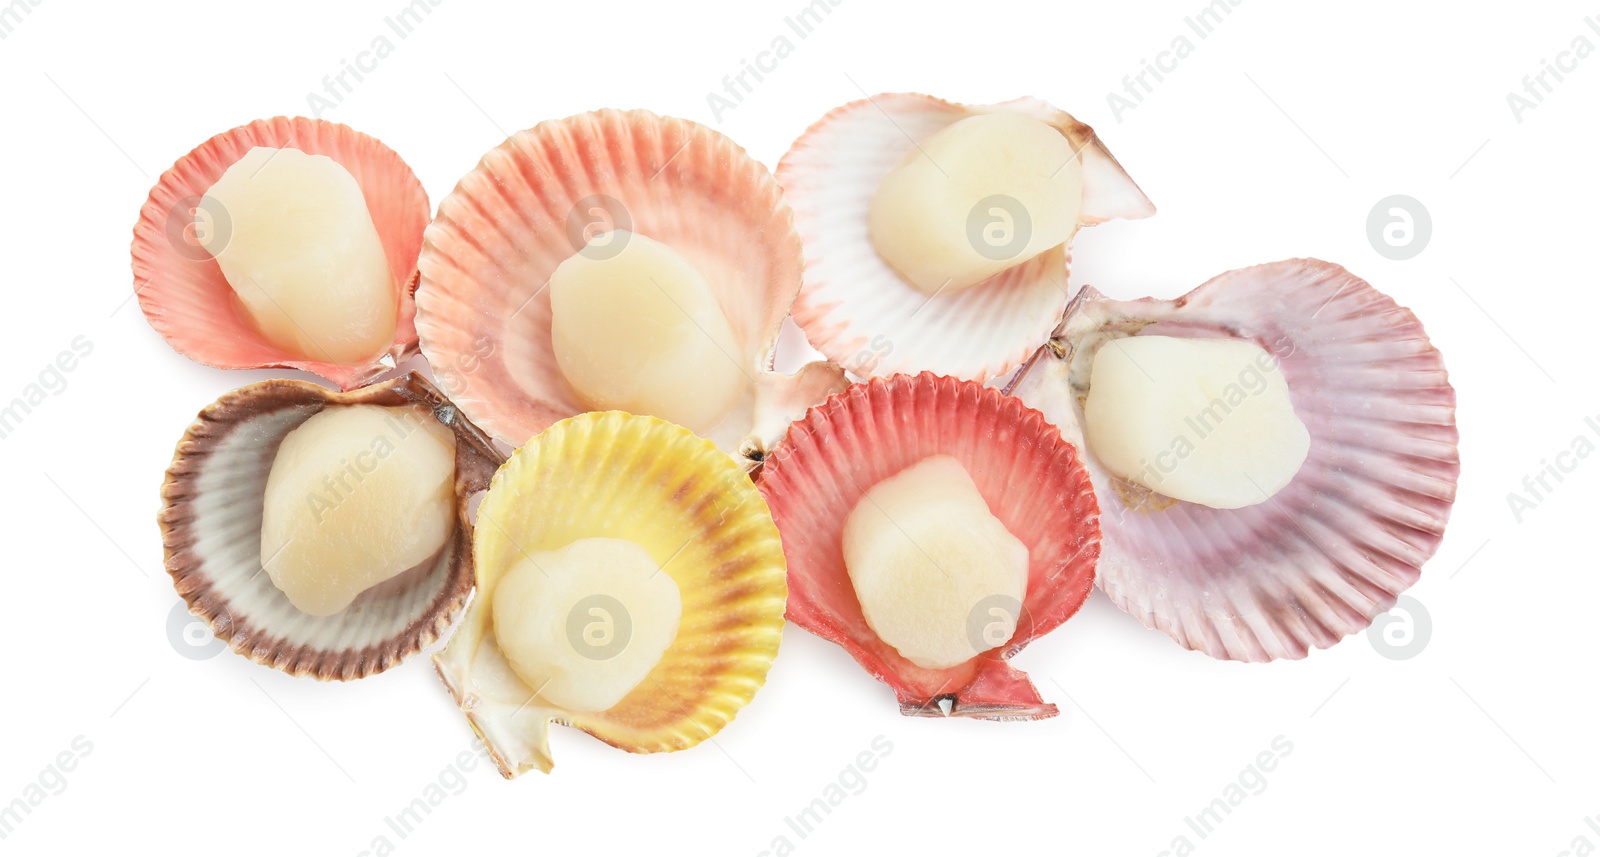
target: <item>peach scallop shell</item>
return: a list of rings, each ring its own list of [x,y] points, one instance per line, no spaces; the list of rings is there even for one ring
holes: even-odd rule
[[[550,771],[549,723],[568,723],[611,745],[639,754],[691,748],[724,728],[762,685],[780,643],[786,594],[785,567],[780,538],[764,499],[734,460],[688,430],[653,417],[610,411],[581,414],[555,423],[516,452],[496,474],[479,510],[474,550],[478,591],[460,626],[435,661],[440,676],[506,778],[532,770]],[[499,578],[527,553],[556,549],[581,538],[626,538],[647,550],[679,587],[683,609],[676,638],[644,680],[615,706],[602,712],[571,712],[548,703],[516,676],[495,642],[491,604]]]
[[[502,457],[483,433],[464,419],[439,391],[415,373],[356,391],[341,394],[302,380],[267,380],[233,391],[203,410],[181,439],[162,487],[163,508],[159,516],[167,568],[181,597],[232,649],[254,661],[291,674],[346,681],[385,671],[439,638],[466,601],[474,579],[468,506],[472,494],[485,488]],[[421,405],[454,431],[457,441],[456,485],[457,528],[437,557],[363,593],[345,611],[326,617],[311,616],[296,609],[261,569],[260,532],[266,482],[282,438],[324,408],[349,404],[389,406]]]
[[[811,343],[828,358],[862,377],[928,371],[982,382],[1017,367],[1050,333],[1067,301],[1068,245],[1051,249],[972,288],[930,296],[908,284],[877,254],[869,236],[868,210],[879,183],[922,140],[963,118],[984,113],[1015,110],[1059,128],[1083,157],[1084,181],[1080,227],[1116,218],[1144,218],[1155,213],[1154,207],[1088,125],[1038,99],[1026,98],[990,105],[963,105],[920,94],[884,94],[847,104],[830,112],[798,137],[775,171],[792,209],[807,257],[804,286],[792,312]]]
[[[421,182],[395,152],[376,139],[334,122],[298,117],[254,121],[215,136],[182,158],[160,178],[141,210],[132,247],[134,287],[144,313],[157,332],[178,352],[205,365],[226,369],[280,367],[299,369],[317,374],[348,390],[367,384],[416,351],[413,301],[417,260],[430,210]],[[231,165],[257,146],[297,149],[331,158],[349,171],[359,184],[385,250],[399,298],[399,314],[394,341],[388,351],[364,365],[340,365],[296,356],[264,340],[242,307],[213,257],[200,244],[194,234],[197,202]]]
[[[1311,433],[1310,455],[1291,483],[1263,504],[1223,511],[1165,498],[1108,475],[1090,448],[1085,455],[1104,514],[1100,586],[1119,607],[1188,648],[1219,658],[1252,661],[1302,657],[1365,628],[1418,579],[1423,563],[1438,549],[1454,498],[1459,468],[1454,394],[1441,357],[1412,313],[1341,267],[1317,260],[1290,260],[1227,272],[1175,300],[1114,301],[1087,287],[1075,298],[1055,335],[1010,382],[1010,390],[1059,426],[1064,436],[1082,447],[1082,409],[1094,354],[1110,338],[1143,334],[1248,338],[1277,356],[1297,413]]]
[[[585,411],[562,375],[552,351],[550,297],[545,287],[554,268],[582,248],[592,233],[619,227],[663,242],[685,256],[707,278],[740,343],[738,360],[752,381],[750,393],[709,436],[723,451],[743,453],[749,467],[803,409],[846,385],[840,368],[813,362],[791,377],[772,372],[772,351],[782,323],[800,287],[801,247],[780,189],[766,169],[726,136],[695,122],[638,111],[604,110],[546,122],[515,134],[485,156],[443,201],[425,236],[417,301],[421,348],[453,399],[478,423],[500,440],[516,446],[560,419]]]
[[[1009,665],[1008,658],[1073,615],[1091,591],[1100,547],[1098,508],[1089,479],[1074,449],[1044,417],[1015,398],[978,384],[926,373],[871,380],[827,400],[796,422],[765,464],[760,483],[780,530],[790,571],[789,619],[846,649],[870,674],[893,687],[905,715],[942,716],[942,702],[949,702],[949,715],[986,719],[1034,719],[1057,715],[1056,705],[1045,703],[1027,676]],[[848,514],[872,486],[927,457],[950,454],[965,466],[993,513],[1030,550],[1029,582],[1015,634],[1002,646],[955,667],[933,671],[916,666],[879,638],[866,623],[843,561],[842,532]]]

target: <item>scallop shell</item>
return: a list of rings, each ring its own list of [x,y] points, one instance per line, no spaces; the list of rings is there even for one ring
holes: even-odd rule
[[[1227,272],[1176,300],[1113,301],[1088,287],[1075,299],[1058,331],[1009,385],[1016,395],[1044,413],[1070,441],[1082,445],[1082,409],[1094,353],[1109,338],[1143,334],[1250,339],[1277,356],[1297,413],[1311,434],[1310,454],[1291,483],[1263,504],[1223,511],[1159,496],[1108,475],[1090,449],[1085,456],[1104,512],[1100,586],[1119,607],[1185,646],[1218,658],[1252,661],[1302,657],[1365,628],[1419,578],[1423,564],[1439,547],[1455,494],[1459,467],[1454,394],[1441,357],[1412,313],[1341,267],[1317,260],[1290,260]]]
[[[514,453],[496,475],[478,513],[480,524],[474,544],[478,595],[444,651],[435,656],[437,671],[506,778],[534,768],[547,772],[553,767],[547,739],[551,720],[568,723],[611,745],[636,753],[675,751],[696,745],[726,726],[762,685],[781,638],[786,590],[784,561],[779,536],[765,501],[736,463],[707,440],[657,418],[607,410],[559,420]],[[524,553],[552,549],[590,537],[624,538],[643,546],[680,587],[682,614],[676,639],[643,682],[612,708],[602,712],[569,712],[549,704],[514,675],[494,640],[490,607],[498,580]]]
[[[135,293],[149,322],[176,351],[202,364],[225,369],[277,367],[300,369],[317,374],[348,390],[367,384],[417,351],[412,295],[423,230],[429,221],[429,203],[420,181],[396,153],[376,139],[334,122],[300,117],[279,117],[246,124],[211,138],[178,161],[158,181],[141,210],[131,246]],[[194,237],[195,205],[228,168],[257,146],[292,148],[331,158],[349,171],[359,184],[385,250],[399,297],[399,317],[392,348],[366,365],[342,365],[298,357],[266,341],[248,317],[214,259]]]
[[[444,201],[425,235],[417,300],[421,348],[453,397],[472,418],[499,439],[516,446],[558,420],[588,410],[572,392],[554,358],[551,340],[551,302],[545,286],[556,266],[584,247],[590,232],[621,227],[665,243],[684,255],[708,280],[741,345],[739,361],[752,382],[751,392],[709,436],[723,451],[744,453],[749,467],[794,417],[846,384],[839,367],[814,362],[790,377],[772,372],[772,353],[780,327],[800,287],[801,249],[779,187],[765,168],[724,135],[694,122],[637,111],[604,110],[546,122],[516,134],[487,154]]]
[[[167,570],[192,613],[206,620],[219,639],[255,662],[295,675],[347,681],[385,671],[439,638],[465,602],[472,586],[471,525],[466,511],[472,494],[485,488],[503,458],[484,434],[465,420],[435,387],[413,373],[347,394],[296,380],[268,380],[232,391],[202,411],[180,441],[162,487],[163,507],[159,516]],[[457,529],[437,557],[363,593],[343,612],[322,618],[298,611],[262,571],[260,544],[265,485],[282,438],[328,405],[424,406],[454,431],[457,441],[456,481]]]
[[[847,104],[830,112],[805,132],[780,161],[776,173],[791,207],[807,256],[804,286],[792,314],[815,348],[861,377],[928,371],[984,382],[1016,368],[1048,337],[1068,299],[1068,244],[1048,251],[968,289],[931,296],[904,281],[877,253],[869,237],[868,212],[879,182],[921,141],[959,120],[981,113],[1015,110],[1057,127],[1081,154],[1085,173],[1080,227],[1116,218],[1144,218],[1156,210],[1090,127],[1041,100],[1026,98],[990,105],[963,105],[920,94],[885,94]]]
[[[1030,641],[1058,626],[1076,612],[1091,591],[1100,550],[1099,512],[1089,478],[1074,449],[1043,416],[1012,397],[973,382],[926,374],[872,380],[831,398],[795,423],[765,464],[760,484],[780,529],[790,572],[789,618],[806,629],[845,648],[870,674],[894,688],[903,714],[941,717],[946,700],[951,715],[988,719],[1034,719],[1056,715],[1056,706],[1043,701],[1030,680],[1006,661]],[[914,665],[878,637],[866,623],[845,566],[841,542],[846,518],[870,487],[929,456],[950,454],[965,466],[993,513],[1029,550],[1029,582],[1015,634],[1004,645],[947,670],[929,670]]]

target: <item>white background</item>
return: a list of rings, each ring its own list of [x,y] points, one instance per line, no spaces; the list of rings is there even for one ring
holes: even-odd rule
[[[226,372],[195,365],[168,349],[130,300],[130,232],[149,187],[174,160],[211,135],[259,117],[309,112],[306,95],[383,33],[396,49],[328,117],[379,137],[409,160],[436,204],[488,148],[537,121],[602,107],[639,107],[714,123],[706,94],[779,35],[804,3],[539,3],[536,10],[444,0],[406,40],[382,23],[404,3],[98,3],[39,0],[0,41],[5,116],[0,134],[0,260],[5,266],[0,404],[19,394],[78,335],[94,345],[67,383],[0,443],[7,559],[0,574],[4,671],[0,805],[20,796],[80,734],[93,745],[58,790],[0,842],[0,853],[63,853],[140,846],[232,853],[359,854],[383,834],[403,855],[453,852],[758,854],[786,834],[797,853],[1159,853],[1184,833],[1198,854],[1563,853],[1600,809],[1594,724],[1597,462],[1584,461],[1519,523],[1506,496],[1573,442],[1600,404],[1593,380],[1599,56],[1587,58],[1518,122],[1505,96],[1589,29],[1594,3],[1550,2],[1488,9],[1356,0],[1337,4],[1243,3],[1134,109],[1115,118],[1106,95],[1168,45],[1205,2],[898,4],[846,0],[717,126],[770,166],[811,121],[866,92],[921,91],[971,103],[1040,95],[1091,123],[1160,209],[1155,219],[1098,226],[1078,238],[1072,278],[1120,297],[1176,295],[1229,268],[1305,254],[1340,262],[1416,311],[1445,356],[1458,394],[1463,479],[1446,540],[1411,593],[1431,618],[1431,639],[1414,659],[1389,660],[1363,635],[1297,662],[1237,665],[1186,651],[1094,596],[1078,616],[1015,659],[1063,713],[1052,721],[1004,724],[911,718],[840,649],[790,625],[767,686],[716,741],[679,754],[631,757],[570,729],[554,734],[555,772],[507,782],[481,764],[405,839],[384,824],[451,767],[472,736],[424,658],[348,686],[292,679],[227,652],[191,660],[168,635],[175,594],[161,565],[157,489],[175,443],[196,412],[226,390],[283,372]],[[1432,211],[1432,243],[1410,262],[1381,258],[1364,234],[1369,209],[1389,194],[1411,194]],[[1203,840],[1185,825],[1281,734],[1294,748],[1254,794]],[[804,840],[785,825],[881,734],[894,748],[853,794]]]

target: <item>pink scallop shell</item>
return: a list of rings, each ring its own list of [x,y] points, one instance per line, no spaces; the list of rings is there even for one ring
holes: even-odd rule
[[[1049,335],[1067,301],[1068,255],[1066,246],[1055,248],[969,289],[930,296],[905,282],[876,252],[868,232],[869,204],[882,178],[921,140],[957,121],[979,113],[1016,110],[1057,127],[1082,155],[1085,177],[1081,225],[1093,225],[1114,218],[1143,218],[1156,210],[1088,125],[1040,100],[1029,98],[973,107],[918,94],[889,94],[849,103],[830,112],[799,137],[779,163],[777,172],[808,254],[804,285],[793,313],[812,345],[833,361],[864,377],[928,371],[981,381],[1003,375],[1024,361]]]
[[[709,281],[742,347],[737,357],[753,381],[754,394],[709,438],[726,451],[742,450],[759,459],[765,432],[775,435],[805,408],[846,385],[839,368],[814,362],[792,377],[772,373],[772,348],[800,284],[801,248],[780,189],[767,169],[726,136],[695,122],[638,111],[604,110],[546,122],[515,134],[485,156],[443,201],[425,236],[417,301],[421,347],[445,388],[472,419],[502,441],[517,446],[560,419],[588,410],[572,392],[554,359],[550,333],[551,309],[546,285],[553,269],[584,246],[583,224],[631,230],[667,244],[688,258]]]
[[[1310,455],[1290,484],[1263,504],[1226,511],[1177,501],[1172,506],[1131,508],[1089,448],[1085,456],[1104,514],[1099,585],[1118,606],[1183,645],[1214,657],[1250,661],[1305,657],[1311,647],[1325,648],[1366,627],[1418,579],[1424,562],[1438,549],[1455,495],[1459,466],[1454,392],[1440,355],[1413,314],[1340,266],[1316,260],[1289,260],[1224,273],[1177,300],[1113,301],[1087,287],[1074,301],[1055,336],[1007,386],[1061,428],[1063,435],[1082,447],[1081,406],[1096,340],[1130,333],[1251,339],[1278,356],[1295,409],[1311,434]]]
[[[417,338],[412,297],[423,230],[429,219],[429,203],[420,181],[396,153],[376,139],[334,122],[300,117],[279,117],[243,125],[211,138],[178,161],[158,181],[141,210],[132,245],[132,266],[138,300],[149,322],[176,351],[202,364],[225,369],[287,367],[315,373],[348,390],[365,385],[415,352]],[[193,220],[194,202],[252,147],[289,147],[332,158],[352,174],[360,186],[386,252],[400,302],[393,347],[367,365],[343,365],[299,358],[265,341],[241,307],[215,260],[203,250],[186,228]]]
[[[990,719],[1034,719],[1056,715],[1056,707],[1043,701],[1027,676],[1009,665],[1008,658],[1073,615],[1091,592],[1100,549],[1099,512],[1089,478],[1074,449],[1044,417],[1015,398],[975,383],[926,373],[871,380],[832,397],[792,425],[783,441],[766,461],[759,484],[781,532],[789,571],[788,618],[815,634],[843,646],[875,677],[894,688],[904,714],[941,716],[940,701],[951,700],[950,715]],[[1029,584],[1016,634],[1003,646],[945,671],[915,666],[877,636],[865,622],[844,562],[841,544],[843,526],[850,511],[872,485],[931,455],[949,454],[963,463],[993,512],[1030,550]]]

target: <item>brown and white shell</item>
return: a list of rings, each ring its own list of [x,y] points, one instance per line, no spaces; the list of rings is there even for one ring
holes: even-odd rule
[[[487,488],[494,471],[504,459],[485,434],[473,425],[428,381],[415,373],[345,394],[298,380],[267,380],[230,392],[202,411],[180,441],[161,489],[163,505],[159,518],[167,569],[180,596],[234,652],[289,674],[341,680],[357,679],[389,669],[439,638],[461,610],[473,586],[472,532],[467,505],[474,494]],[[330,616],[313,616],[297,610],[264,572],[260,552],[265,485],[283,437],[324,408],[355,404],[417,407],[453,431],[456,438],[456,528],[442,550],[430,560],[364,592],[345,610]]]

